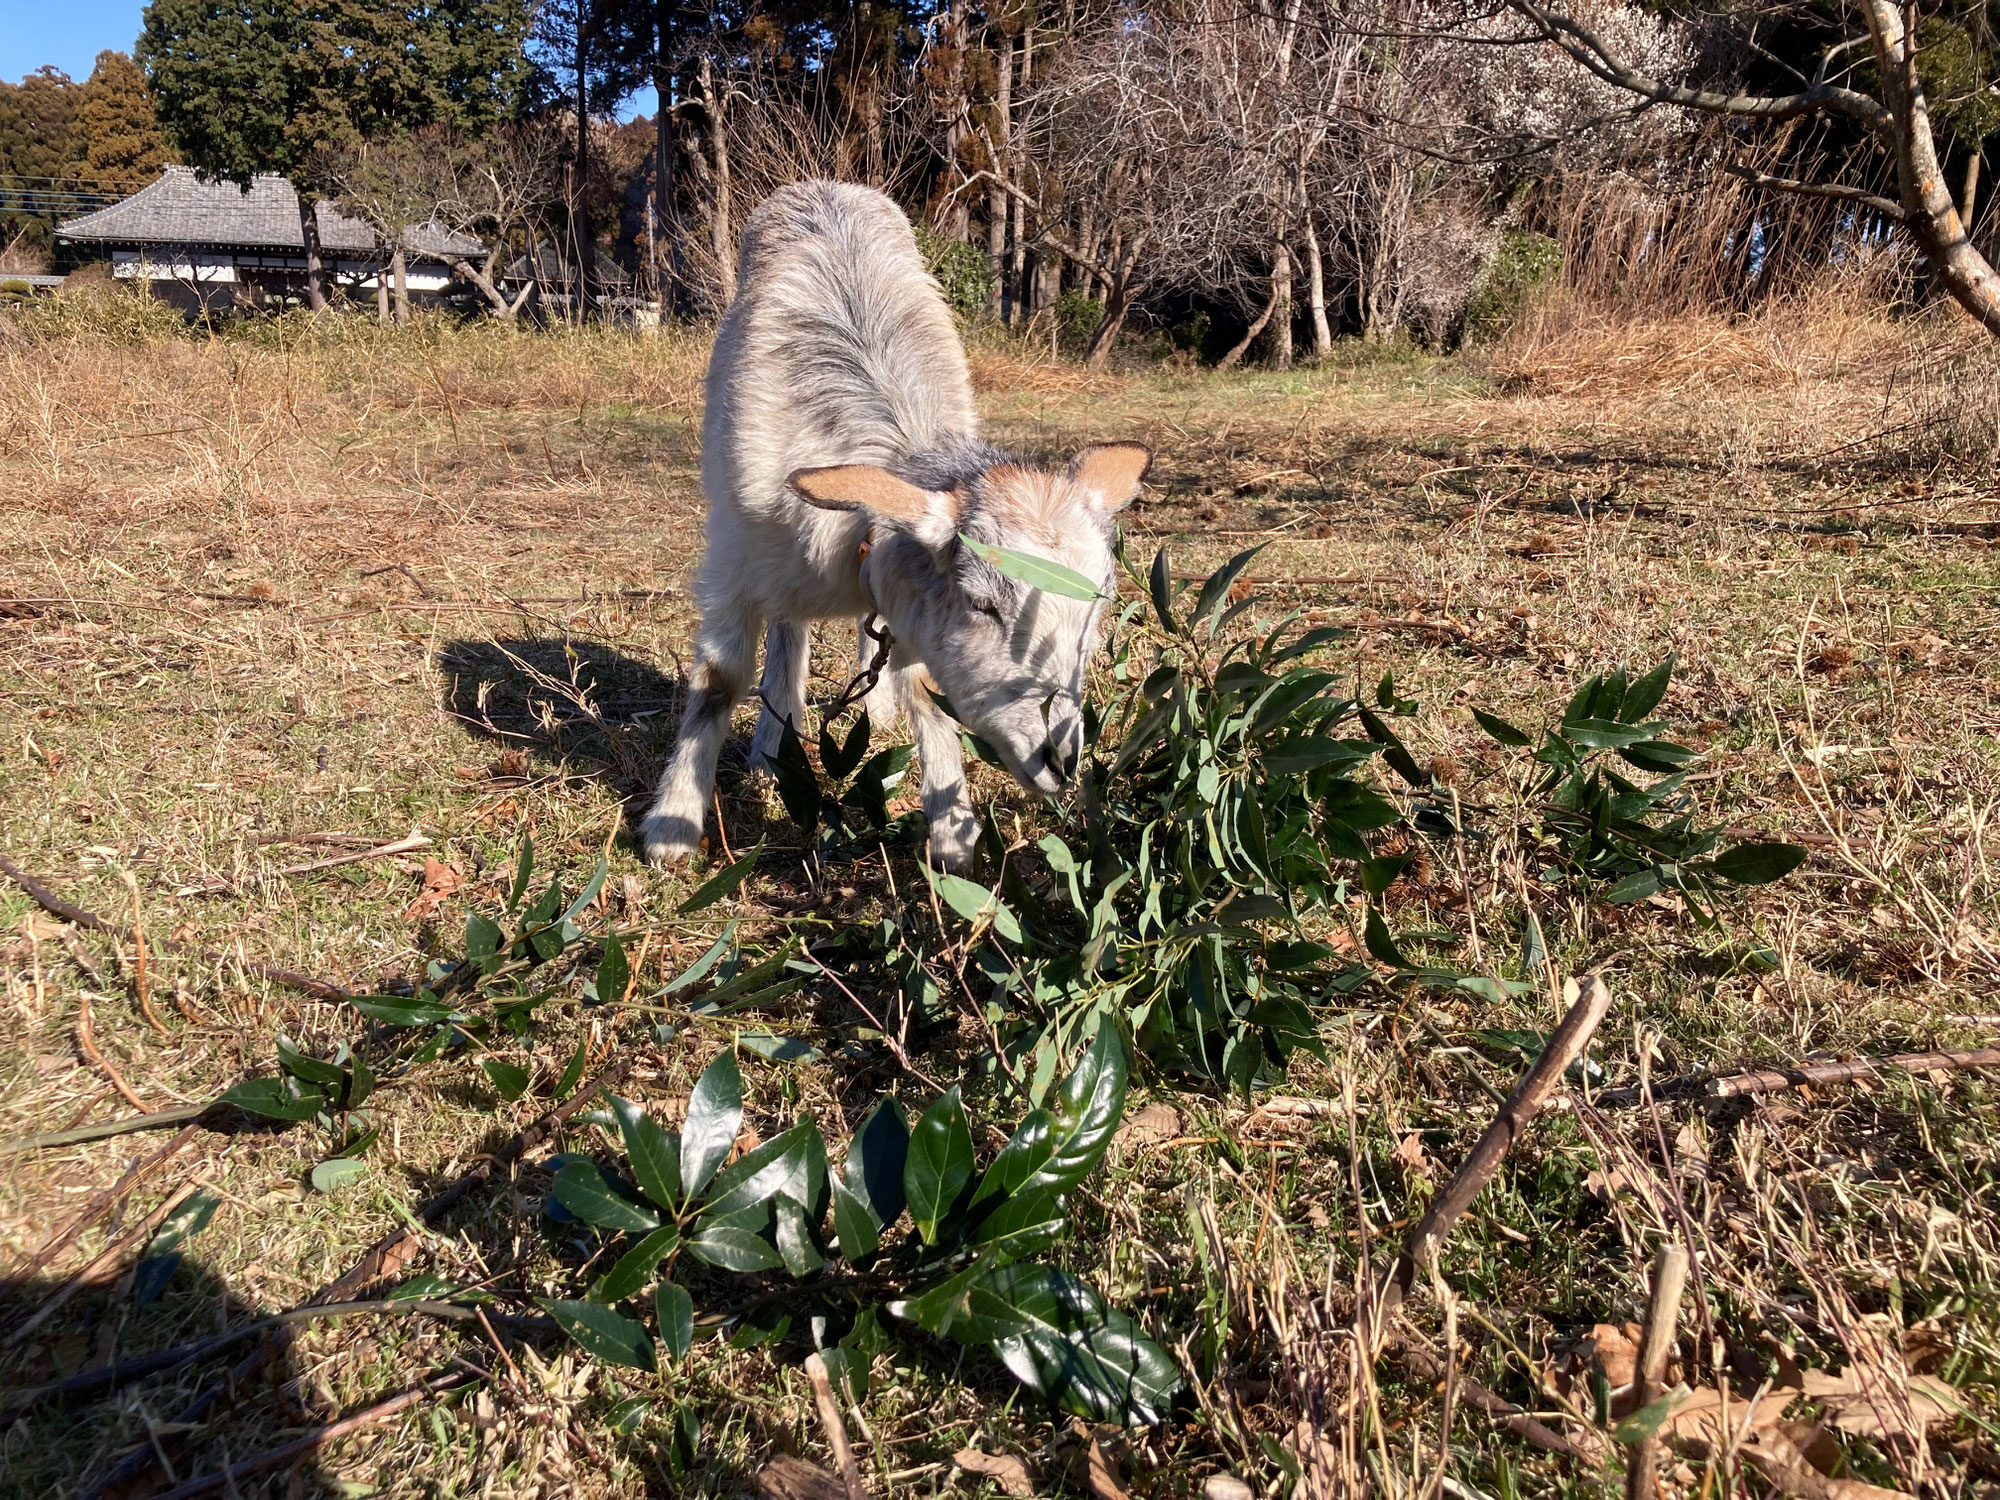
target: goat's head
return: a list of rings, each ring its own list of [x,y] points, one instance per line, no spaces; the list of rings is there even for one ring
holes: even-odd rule
[[[1082,749],[1084,674],[1099,640],[1103,611],[1112,594],[1114,516],[1135,497],[1152,455],[1144,445],[1112,442],[1083,449],[1065,470],[1048,471],[1005,460],[992,462],[945,490],[930,490],[878,468],[859,466],[804,470],[790,476],[791,489],[817,507],[868,513],[876,540],[865,567],[869,590],[891,631],[926,667],[965,725],[995,748],[1022,784],[1053,796],[1073,778]],[[999,571],[961,543],[960,537],[1060,563],[1097,586],[1096,600],[1078,600],[1033,587]]]

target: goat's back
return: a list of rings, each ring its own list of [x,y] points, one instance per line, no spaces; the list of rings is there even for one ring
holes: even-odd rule
[[[720,324],[707,379],[703,471],[714,523],[719,511],[800,525],[804,506],[784,490],[784,478],[796,468],[859,462],[882,465],[974,432],[975,420],[967,362],[950,312],[923,262],[904,213],[881,192],[849,184],[810,180],[783,188],[754,210],[741,237],[738,294]]]

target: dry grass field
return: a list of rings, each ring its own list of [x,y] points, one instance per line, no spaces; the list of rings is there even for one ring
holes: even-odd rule
[[[915,1336],[882,1355],[848,1429],[874,1495],[998,1493],[960,1454],[1015,1458],[1029,1493],[1189,1495],[1225,1471],[1265,1494],[1331,1498],[1359,1480],[1394,1500],[1622,1493],[1637,1330],[1662,1237],[1694,1250],[1659,1482],[1676,1495],[2000,1495],[2000,1131],[1992,1073],[1912,1071],[1719,1102],[1598,1110],[1582,1095],[1691,1073],[1994,1045],[2000,1026],[2000,549],[1992,362],[1948,323],[1894,322],[1828,301],[1737,324],[1552,322],[1479,359],[1357,354],[1289,374],[1151,370],[1099,377],[990,339],[974,355],[986,423],[1000,442],[1043,456],[1105,437],[1143,436],[1160,456],[1126,539],[1142,572],[1161,542],[1195,575],[1254,543],[1257,591],[1345,633],[1325,661],[1370,687],[1393,668],[1412,750],[1469,803],[1506,800],[1470,705],[1536,727],[1594,670],[1678,661],[1661,717],[1704,756],[1688,783],[1705,818],[1810,846],[1791,878],[1733,896],[1706,930],[1674,898],[1543,910],[1550,974],[1600,973],[1615,996],[1573,1100],[1523,1139],[1410,1298],[1399,1359],[1358,1357],[1356,1279],[1451,1175],[1560,1003],[1371,987],[1323,1025],[1328,1052],[1253,1106],[1140,1069],[1126,1132],[1074,1208],[1083,1232],[1057,1253],[1181,1356],[1193,1389],[1163,1426],[1122,1435],[1038,1408],[988,1357]],[[537,1229],[552,1151],[604,1151],[599,1128],[575,1122],[508,1153],[577,1048],[668,1121],[739,1018],[693,1017],[660,990],[729,924],[864,923],[913,868],[907,848],[854,870],[808,870],[781,811],[726,761],[719,803],[732,854],[765,838],[764,864],[738,896],[690,917],[675,908],[721,860],[665,875],[636,861],[630,821],[671,744],[693,618],[684,587],[701,545],[697,442],[704,336],[275,323],[199,338],[105,315],[0,325],[0,851],[62,899],[144,939],[81,928],[0,882],[0,1136],[19,1137],[202,1103],[273,1064],[278,1032],[324,1055],[367,1030],[353,1008],[273,979],[267,965],[361,994],[394,988],[458,953],[467,914],[499,910],[522,836],[573,891],[604,851],[610,876],[585,923],[634,932],[634,1005],[554,1005],[535,1034],[496,1053],[535,1079],[515,1103],[451,1055],[385,1078],[364,1172],[317,1191],[325,1131],[235,1117],[0,1157],[0,1493],[91,1495],[120,1467],[145,1470],[124,1493],[433,1496],[747,1494],[774,1454],[832,1466],[795,1335],[757,1348],[710,1340],[656,1376],[611,1368],[512,1318],[579,1286],[576,1264]],[[491,1290],[492,1326],[376,1312],[302,1321],[109,1389],[24,1405],[24,1390],[236,1329],[315,1298],[434,1193],[498,1152],[497,1167],[376,1284],[425,1272]],[[884,1089],[920,1110],[933,1094],[866,1039],[843,993],[815,982],[758,1018],[817,1044],[805,1063],[743,1057],[748,1127],[767,1136],[807,1108],[838,1138]],[[1459,963],[1498,977],[1522,972],[1523,913],[1506,869],[1464,840],[1422,853],[1384,900],[1410,923],[1460,935]],[[133,1284],[161,1206],[197,1183],[216,1204],[163,1289]],[[439,1378],[462,1382],[240,1480],[194,1483]],[[996,1120],[976,1034],[945,1031],[919,1060]],[[852,631],[829,627],[815,654],[817,699],[845,681]],[[72,1239],[60,1236],[126,1169],[176,1144]],[[255,1348],[276,1358],[183,1420]],[[330,862],[417,833],[411,852]]]

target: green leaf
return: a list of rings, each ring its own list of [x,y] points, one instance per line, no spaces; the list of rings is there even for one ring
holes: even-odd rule
[[[311,1186],[318,1192],[329,1193],[341,1185],[364,1174],[366,1170],[366,1162],[348,1157],[333,1157],[316,1165],[310,1175]]]
[[[1017,945],[1023,942],[1023,934],[1016,916],[997,894],[967,879],[923,865],[924,873],[945,902],[967,920],[977,923],[982,916],[989,917],[994,930],[1009,941]]]
[[[1023,1324],[1021,1330],[993,1341],[994,1350],[1018,1380],[1044,1398],[1086,1419],[1142,1425],[1161,1421],[1183,1384],[1178,1366],[1125,1315],[1107,1307],[1095,1290],[1044,1265],[1009,1265],[982,1273],[981,1284]]]
[[[1656,740],[1648,740],[1619,748],[1618,754],[1627,762],[1644,770],[1670,774],[1702,758],[1700,753],[1690,748],[1669,742]]]
[[[529,1086],[531,1075],[526,1068],[489,1058],[481,1060],[481,1067],[497,1091],[504,1100],[511,1102],[521,1098]]]
[[[975,1158],[969,1127],[956,1085],[925,1111],[911,1135],[904,1173],[904,1191],[914,1223],[926,1244],[938,1243],[940,1229],[971,1180]]]
[[[216,1102],[282,1121],[296,1122],[309,1119],[323,1112],[328,1106],[328,1097],[318,1086],[306,1086],[289,1076],[247,1080],[226,1091]]]
[[[631,964],[616,930],[606,932],[603,951],[595,976],[595,989],[598,1001],[606,1004],[615,1003],[623,999],[631,979]]]
[[[790,1196],[780,1195],[775,1200],[775,1236],[777,1248],[786,1268],[794,1277],[804,1279],[824,1268],[825,1260],[814,1239],[803,1208]]]
[[[497,923],[480,913],[472,913],[467,916],[465,943],[467,959],[488,972],[497,964],[505,935]]]
[[[1755,885],[1771,883],[1791,873],[1808,858],[1808,850],[1798,845],[1775,842],[1738,843],[1715,858],[1710,866],[1717,876],[1736,884]]]
[[[611,1109],[617,1119],[635,1181],[648,1199],[663,1210],[672,1210],[683,1199],[682,1176],[682,1145],[677,1135],[661,1127],[641,1105],[614,1095],[610,1100]]]
[[[1369,952],[1380,961],[1400,969],[1411,969],[1415,967],[1401,952],[1390,933],[1379,911],[1371,906],[1368,911],[1364,929],[1364,941]]]
[[[589,1297],[592,1301],[615,1304],[635,1295],[642,1289],[658,1264],[678,1246],[680,1238],[678,1226],[668,1224],[648,1234],[622,1256],[592,1288]]]
[[[1227,598],[1230,587],[1243,569],[1267,544],[1261,544],[1235,555],[1205,581],[1189,615],[1190,623],[1212,614]]]
[[[824,801],[818,779],[806,755],[796,728],[787,720],[784,724],[777,753],[770,766],[778,793],[788,815],[801,831],[809,835],[819,826]]]
[[[677,909],[678,915],[688,915],[707,908],[734,893],[754,870],[765,847],[765,840],[761,839],[755,847],[708,879],[684,900]],[[675,989],[684,980],[677,978]],[[683,979],[690,984],[693,979]],[[719,944],[716,953],[719,958]]]
[[[682,1287],[671,1281],[661,1281],[656,1288],[655,1297],[659,1333],[671,1357],[677,1360],[685,1358],[693,1342],[694,1312],[691,1295]]]
[[[1624,904],[1650,897],[1664,888],[1659,869],[1650,867],[1624,877],[1615,883],[1605,894],[1604,900],[1613,904]]]
[[[1612,1429],[1611,1435],[1614,1441],[1623,1445],[1631,1445],[1639,1443],[1659,1430],[1676,1407],[1684,1403],[1689,1398],[1685,1392],[1675,1391],[1666,1394],[1629,1414]]]
[[[280,1065],[285,1072],[310,1084],[330,1085],[336,1088],[345,1083],[346,1075],[343,1068],[302,1053],[288,1038],[281,1034],[274,1039]]]
[[[958,538],[966,548],[1001,573],[1040,590],[1076,600],[1095,601],[1101,592],[1090,579],[1068,567],[1048,559],[976,541],[961,532]]]
[[[1260,696],[1252,705],[1250,722],[1245,731],[1246,739],[1258,739],[1289,719],[1303,707],[1322,695],[1336,680],[1332,673],[1308,668],[1298,668],[1286,674]]]
[[[759,1235],[735,1226],[717,1225],[704,1229],[687,1241],[687,1251],[706,1263],[728,1271],[748,1273],[781,1267],[784,1263],[777,1250]]]
[[[885,1096],[861,1124],[850,1141],[844,1167],[843,1182],[847,1192],[866,1207],[878,1227],[886,1227],[899,1217],[905,1206],[904,1180],[910,1135],[897,1101]]]
[[[507,913],[512,913],[519,905],[525,894],[534,870],[534,856],[531,836],[524,833],[515,876],[506,906]]]
[[[764,1204],[781,1192],[804,1204],[822,1203],[826,1176],[824,1143],[814,1122],[808,1117],[739,1158],[715,1178],[704,1214],[721,1216]]]
[[[1384,760],[1411,786],[1421,788],[1428,787],[1430,780],[1428,773],[1419,767],[1396,732],[1368,708],[1357,708],[1358,718],[1369,738],[1382,746]]]
[[[752,1031],[739,1034],[737,1040],[739,1045],[773,1062],[802,1063],[818,1061],[824,1056],[821,1050],[798,1038],[765,1031]],[[802,985],[804,980],[774,987],[789,993]]]
[[[1612,749],[1634,746],[1652,739],[1658,726],[1646,724],[1626,724],[1613,720],[1586,718],[1564,722],[1564,735],[1575,743],[1589,748]]]
[[[575,1160],[566,1164],[555,1177],[552,1192],[557,1202],[577,1218],[594,1226],[631,1232],[648,1233],[661,1227],[660,1217],[614,1190],[596,1163],[585,1160]]]
[[[376,1086],[376,1078],[365,1059],[358,1052],[351,1055],[344,1088],[339,1101],[342,1108],[352,1110],[359,1108],[372,1094]]]
[[[445,1021],[451,1014],[449,1008],[433,1000],[387,995],[351,998],[349,1003],[364,1016],[385,1024],[407,1026],[434,1024]]]
[[[587,1031],[579,1039],[576,1047],[558,1080],[552,1096],[558,1100],[566,1099],[575,1088],[580,1080],[587,1058],[589,1035]]]
[[[880,1243],[879,1229],[872,1211],[839,1180],[831,1184],[832,1207],[839,1252],[850,1263],[859,1264],[875,1253]]]
[[[1149,592],[1156,614],[1163,629],[1170,633],[1179,633],[1179,628],[1174,619],[1171,608],[1173,592],[1167,546],[1163,544],[1158,550],[1151,566],[1149,578]]]
[[[601,852],[592,874],[577,897],[563,913],[559,921],[555,925],[559,929],[573,922],[596,898],[607,878],[607,859]]]
[[[723,932],[695,963],[675,976],[661,991],[661,995],[671,995],[691,986],[707,974],[730,948],[738,923],[732,920]]]
[[[1234,896],[1214,913],[1214,921],[1223,926],[1246,926],[1258,922],[1284,919],[1289,916],[1285,903],[1277,897],[1268,894],[1253,892],[1243,892]]]
[[[682,1191],[692,1196],[703,1191],[733,1146],[740,1129],[743,1114],[741,1076],[732,1051],[721,1052],[704,1071],[691,1094],[680,1140],[679,1180]]]
[[[1618,718],[1627,722],[1640,722],[1658,706],[1668,689],[1676,659],[1671,653],[1665,660],[1630,686],[1617,713]]]
[[[538,1299],[538,1303],[585,1352],[608,1363],[650,1372],[658,1367],[652,1339],[642,1324],[627,1318],[600,1303],[584,1300]]]
[[[1271,741],[1262,747],[1260,758],[1266,771],[1277,776],[1296,776],[1329,764],[1354,765],[1371,758],[1375,751],[1371,745],[1315,734],[1295,734]]]
[[[1370,857],[1361,862],[1361,872],[1365,891],[1370,897],[1380,896],[1390,887],[1416,856],[1413,852],[1394,856]]]
[[[1477,707],[1473,707],[1471,711],[1476,721],[1489,736],[1501,745],[1517,748],[1528,747],[1533,742],[1526,733],[1504,720]]]
[[[845,780],[860,764],[867,753],[871,735],[869,719],[865,707],[850,728],[844,745],[837,745],[832,736],[830,724],[822,724],[820,735],[821,765],[827,776],[837,782]]]

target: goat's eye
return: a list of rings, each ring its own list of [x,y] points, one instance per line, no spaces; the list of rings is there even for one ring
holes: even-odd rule
[[[989,618],[998,624],[1005,624],[1006,620],[999,606],[995,603],[988,601],[983,601],[974,604],[973,608],[976,612]]]

